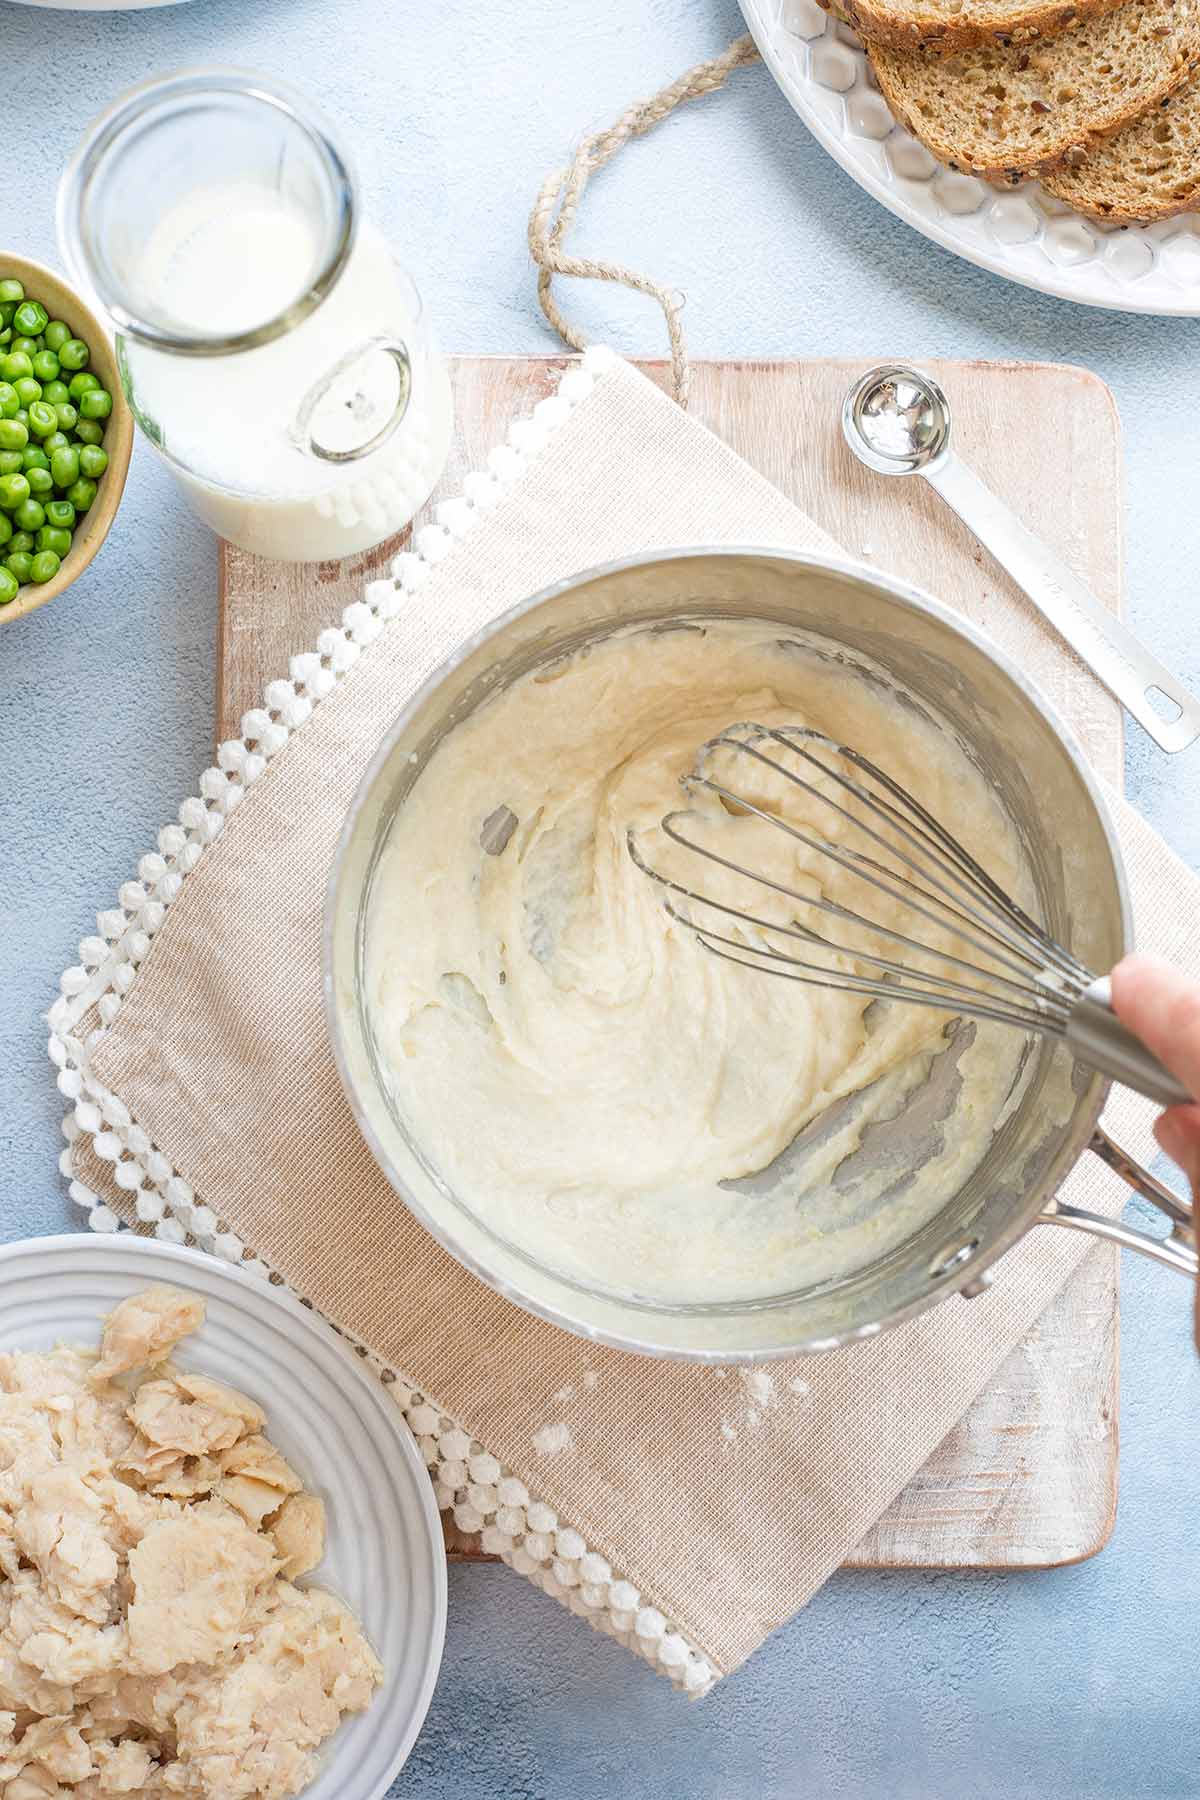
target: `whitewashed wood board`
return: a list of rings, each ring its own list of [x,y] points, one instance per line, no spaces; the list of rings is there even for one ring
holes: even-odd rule
[[[850,1559],[853,1567],[1039,1567],[1080,1560],[1104,1545],[1115,1516],[1118,1456],[1117,1254],[1103,1245],[1094,1250],[1042,1322]],[[866,367],[902,355],[904,347],[882,345],[870,361],[712,362],[695,366],[691,411],[792,498],[851,553],[920,585],[994,635],[1070,721],[1096,767],[1113,784],[1122,781],[1121,711],[922,481],[886,481],[863,470],[842,443],[838,418],[843,392]],[[1026,522],[1058,548],[1115,611],[1122,599],[1122,473],[1119,424],[1108,388],[1084,370],[1056,365],[935,362],[926,363],[951,397],[958,446]],[[237,735],[241,713],[258,703],[263,685],[316,637],[403,546],[401,538],[345,563],[280,566],[222,545],[216,738]],[[458,491],[464,473],[482,463],[512,418],[549,392],[564,364],[561,358],[453,358],[457,428],[448,468],[431,502]],[[451,1554],[480,1554],[449,1527]],[[665,367],[646,363],[647,371],[665,384]]]

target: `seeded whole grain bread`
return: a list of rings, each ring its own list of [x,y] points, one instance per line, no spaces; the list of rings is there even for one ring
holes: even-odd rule
[[[1125,0],[820,0],[825,9],[836,11],[866,39],[900,48],[919,48],[946,55],[987,43],[1023,44],[1057,35],[1083,18],[1114,10]]]
[[[1107,136],[1119,131],[1183,86],[1200,63],[1200,0],[1128,0],[1119,10],[1081,20],[1054,38],[1034,45],[989,45],[947,56],[868,43],[870,57],[881,91],[897,118],[947,166],[1009,185],[1080,160]]]
[[[1044,178],[1046,189],[1079,212],[1122,223],[1149,222],[1189,211],[1200,211],[1200,77],[1196,79],[1102,145],[1077,167],[1063,168]]]

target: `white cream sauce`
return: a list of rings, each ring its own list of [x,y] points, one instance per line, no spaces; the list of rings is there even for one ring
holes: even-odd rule
[[[375,875],[365,951],[369,1014],[397,1109],[429,1165],[495,1231],[571,1278],[665,1302],[707,1302],[779,1293],[846,1275],[904,1241],[938,1212],[984,1155],[1018,1073],[1023,1039],[999,1026],[950,1027],[946,1015],[772,978],[718,959],[664,909],[662,890],[635,867],[626,847],[630,827],[646,859],[718,899],[835,932],[831,922],[669,846],[658,824],[675,807],[696,805],[695,829],[723,854],[798,887],[902,924],[898,905],[764,821],[684,798],[678,785],[702,743],[736,721],[810,725],[874,758],[953,829],[999,882],[1029,906],[1032,888],[1015,832],[989,784],[949,735],[876,682],[781,639],[777,626],[727,622],[665,632],[624,631],[518,682],[489,701],[443,740],[400,808]],[[738,757],[739,790],[826,836],[846,832],[826,806]]]

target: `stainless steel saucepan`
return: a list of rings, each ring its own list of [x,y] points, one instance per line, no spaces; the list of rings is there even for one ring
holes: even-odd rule
[[[578,575],[521,603],[459,649],[407,704],[374,759],[349,812],[331,874],[325,928],[325,981],[331,1035],[345,1088],[375,1157],[400,1195],[440,1242],[493,1288],[560,1326],[631,1351],[722,1363],[825,1350],[887,1329],[953,1294],[976,1295],[994,1277],[1003,1282],[1002,1255],[1038,1223],[1088,1231],[1195,1275],[1191,1211],[1105,1135],[1097,1124],[1109,1084],[1079,1065],[1059,1041],[1030,1040],[1020,1095],[980,1162],[940,1213],[899,1249],[840,1281],[738,1301],[673,1306],[571,1279],[499,1236],[430,1166],[387,1093],[362,993],[364,929],[378,856],[396,811],[442,737],[493,694],[533,669],[618,629],[721,618],[766,620],[818,653],[885,674],[909,702],[940,722],[986,773],[1024,840],[1048,931],[1088,967],[1107,971],[1131,945],[1129,903],[1118,844],[1101,795],[1074,739],[1042,697],[992,643],[929,597],[874,570],[810,555],[749,548],[693,548],[647,554]],[[1073,1164],[1090,1148],[1169,1217],[1171,1232],[1163,1238],[1056,1203],[1054,1196]]]

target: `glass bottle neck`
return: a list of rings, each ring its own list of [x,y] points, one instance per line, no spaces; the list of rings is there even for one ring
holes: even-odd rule
[[[355,187],[347,158],[326,126],[289,90],[241,72],[217,69],[186,70],[130,91],[95,122],[66,169],[58,195],[61,251],[75,280],[92,291],[120,334],[157,349],[189,356],[224,355],[272,342],[306,318],[332,290],[349,258],[357,227]]]

